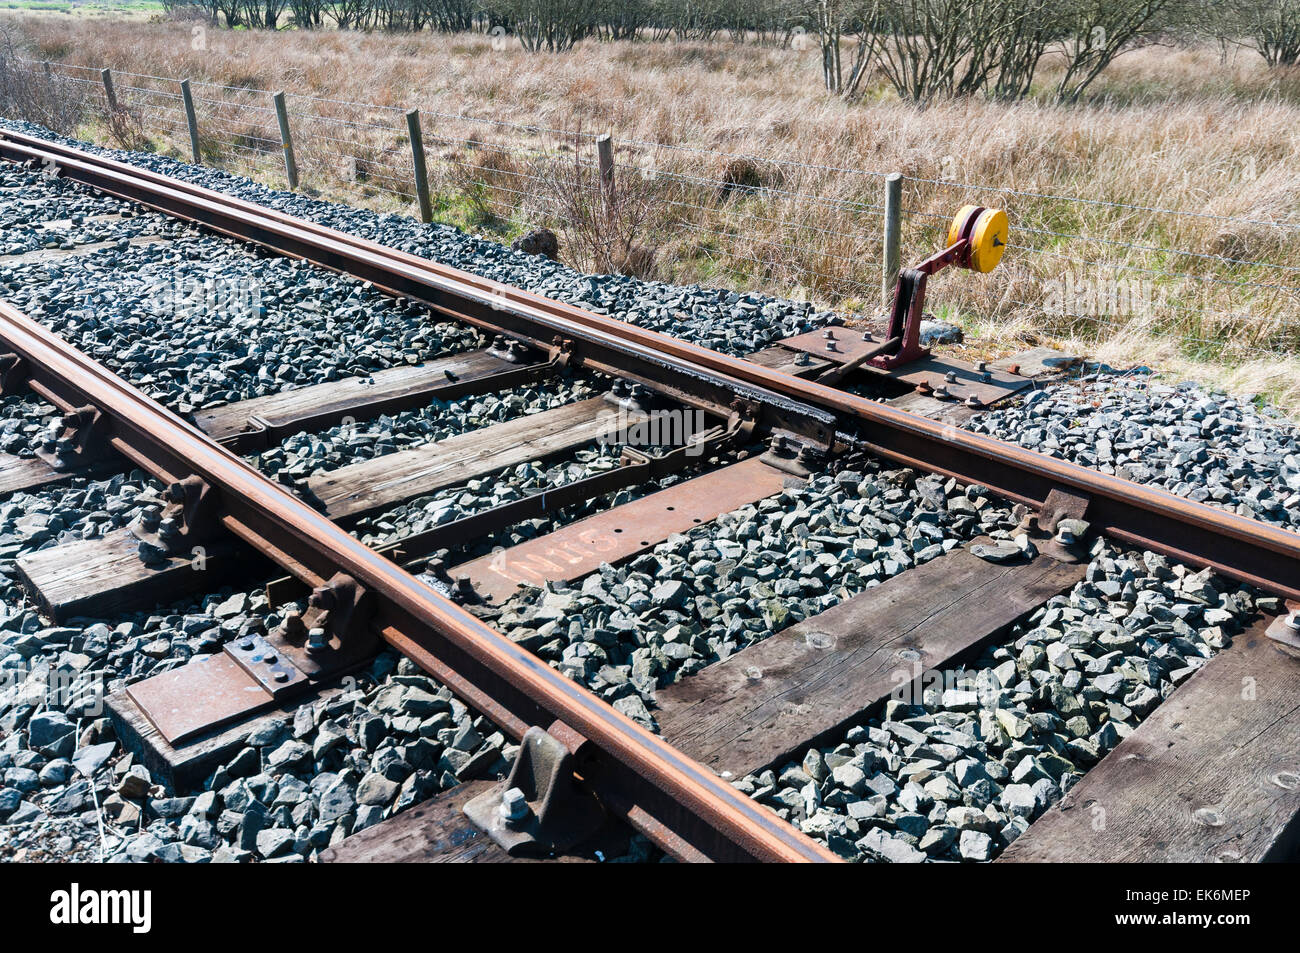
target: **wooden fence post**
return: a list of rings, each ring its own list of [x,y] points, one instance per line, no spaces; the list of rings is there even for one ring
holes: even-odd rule
[[[110,112],[116,112],[118,108],[118,104],[113,83],[111,69],[105,68],[101,70],[101,76],[105,92],[107,102]]]
[[[416,193],[422,222],[427,223],[432,222],[432,211],[428,185],[427,171],[419,109],[413,109],[406,112],[406,118],[411,148]]]
[[[189,79],[181,80],[181,91],[188,129],[192,153],[193,163],[197,165],[202,164],[199,141],[197,119]]]
[[[902,174],[894,173],[886,176],[883,253],[882,288],[882,299],[885,309],[891,308],[901,265],[901,192]]]
[[[291,136],[284,93],[282,91],[274,93],[273,98],[283,150],[287,178],[290,190],[296,190],[298,183],[298,174]]]
[[[607,133],[598,137],[596,142],[601,190],[607,202],[612,201],[615,187],[612,136]]]

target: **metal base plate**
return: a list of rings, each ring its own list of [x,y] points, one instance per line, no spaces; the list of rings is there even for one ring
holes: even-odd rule
[[[1287,620],[1291,613],[1300,607],[1300,602],[1286,600],[1286,610],[1271,621],[1265,630],[1265,635],[1272,640],[1296,649],[1300,649],[1300,631],[1288,624]]]
[[[126,690],[128,696],[170,745],[201,735],[219,725],[241,718],[274,701],[274,696],[232,658],[224,654],[197,657],[186,665],[131,685]]]
[[[982,373],[971,363],[946,356],[930,355],[889,371],[883,371],[866,364],[860,369],[863,374],[882,376],[916,387],[924,384],[934,388],[944,387],[954,400],[960,402],[974,396],[982,406],[989,406],[1031,386],[1033,382],[1028,378],[990,367]],[[873,334],[872,339],[865,339],[861,330],[838,327],[809,332],[779,341],[780,346],[796,351],[801,351],[836,364],[849,363],[865,351],[877,346],[882,339],[881,334]],[[823,335],[828,329],[836,336],[831,340]],[[834,343],[835,350],[827,351],[826,343]],[[953,382],[946,380],[950,373],[956,375]]]
[[[868,330],[843,327],[830,327],[803,333],[777,342],[779,346],[792,350],[805,352],[817,358],[839,364],[851,363],[864,353],[877,347],[886,339],[886,335]]]

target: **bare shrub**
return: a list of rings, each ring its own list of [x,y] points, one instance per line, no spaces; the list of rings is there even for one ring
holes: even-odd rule
[[[1234,6],[1228,15],[1230,25],[1236,28],[1260,54],[1268,65],[1274,68],[1300,65],[1300,0],[1247,0],[1247,2]]]
[[[1155,41],[1170,27],[1179,25],[1184,18],[1196,16],[1194,4],[1176,0],[1066,0],[1059,6],[1061,48],[1067,59],[1067,67],[1057,86],[1058,97],[1065,102],[1077,101],[1086,90],[1121,53]]]
[[[602,183],[596,163],[584,160],[576,149],[570,159],[557,156],[539,165],[536,186],[555,218],[574,266],[593,272],[625,274],[641,278],[655,277],[657,251],[645,243],[645,237],[654,231],[657,206],[653,179],[629,174],[610,184]]]
[[[0,115],[36,123],[61,134],[72,135],[86,112],[87,98],[81,87],[39,65],[25,62],[20,58],[17,48],[8,34],[0,30]]]
[[[563,52],[572,48],[575,43],[592,32],[599,8],[598,0],[491,0],[486,6],[490,14],[500,18],[503,23],[508,23],[524,48],[529,51]]]
[[[105,108],[103,117],[105,126],[111,138],[120,148],[131,151],[152,151],[152,144],[147,134],[140,114],[135,110],[119,105],[116,109]]]
[[[164,0],[163,4],[166,19],[173,22],[186,23],[215,23],[215,7],[210,7],[201,3],[187,2],[187,0]]]

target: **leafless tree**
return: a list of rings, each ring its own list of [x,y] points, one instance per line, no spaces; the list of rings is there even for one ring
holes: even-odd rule
[[[84,115],[87,103],[83,88],[58,75],[42,65],[26,61],[7,32],[0,30],[0,115],[36,123],[61,134],[72,134]]]
[[[1179,22],[1179,13],[1185,13],[1192,8],[1182,0],[1062,0],[1058,13],[1061,19],[1061,37],[1059,44],[1067,59],[1067,67],[1057,87],[1057,95],[1062,101],[1075,102],[1121,52],[1155,41],[1167,28]]]
[[[1248,44],[1258,51],[1270,67],[1294,66],[1300,63],[1300,0],[1246,0],[1240,6],[1234,6],[1235,21],[1240,27],[1240,35],[1247,37]]]

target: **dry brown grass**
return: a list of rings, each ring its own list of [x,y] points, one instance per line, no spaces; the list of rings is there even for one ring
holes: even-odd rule
[[[655,243],[657,269],[664,278],[796,294],[851,312],[879,307],[879,177],[833,170],[897,171],[923,181],[907,181],[904,259],[917,259],[940,243],[946,218],[966,201],[1007,206],[1016,230],[1004,265],[991,276],[945,275],[932,286],[935,308],[1012,344],[1051,336],[1126,361],[1154,362],[1210,380],[1268,392],[1300,408],[1296,354],[1300,347],[1300,231],[1252,222],[1300,222],[1300,71],[1268,71],[1256,56],[1238,50],[1222,61],[1216,48],[1150,49],[1122,57],[1084,103],[1066,107],[1041,99],[1009,104],[970,100],[939,102],[925,109],[901,103],[878,82],[860,104],[828,98],[819,85],[818,53],[716,43],[584,43],[574,52],[555,55],[495,50],[484,36],[208,31],[205,50],[191,49],[191,24],[93,21],[12,14],[1,18],[31,38],[35,57],[240,87],[239,101],[264,105],[275,88],[384,109],[292,101],[296,115],[313,112],[334,125],[308,128],[301,147],[304,182],[338,197],[409,209],[409,166],[400,109],[421,107],[441,215],[471,227],[515,229],[548,214],[538,162],[592,151],[587,140],[467,122],[463,115],[567,131],[611,131],[617,144],[618,175],[659,183],[663,217]],[[1051,288],[1109,281],[1146,282],[1139,305],[1118,310],[1088,303],[1044,314]],[[274,122],[232,107],[209,146],[215,160],[228,137],[255,154]],[[956,182],[1198,213],[1184,216],[968,188]],[[325,127],[347,136],[354,159],[339,159],[340,145],[312,137]],[[261,175],[278,176],[273,148],[267,160],[249,158]],[[1049,91],[1060,64],[1047,62],[1037,85]],[[1261,262],[1240,265],[1197,254]]]

